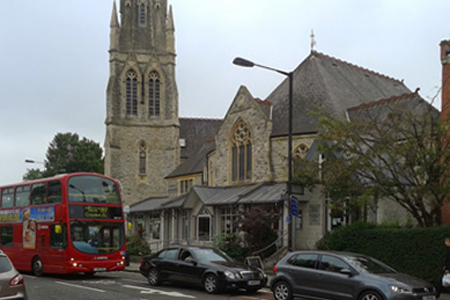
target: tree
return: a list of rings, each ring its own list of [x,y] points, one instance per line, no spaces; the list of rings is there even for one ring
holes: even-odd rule
[[[250,251],[255,251],[260,250],[264,248],[274,242],[277,238],[277,233],[273,230],[271,226],[273,222],[278,219],[269,211],[263,207],[259,206],[252,206],[244,215],[242,227],[242,230],[246,233],[245,237],[245,241],[249,247]]]
[[[315,167],[309,162],[302,162],[306,169],[296,177],[300,183],[311,186],[318,183],[322,185],[334,203],[351,200],[353,204],[376,205],[376,201],[394,201],[407,210],[422,228],[441,224],[441,209],[450,191],[449,178],[450,150],[448,140],[449,122],[441,122],[439,113],[415,93],[380,103],[357,108],[349,112],[349,121],[336,119],[320,111],[316,111],[321,129],[318,139],[319,151],[325,155],[326,163],[320,167],[315,163]]]
[[[24,174],[22,178],[25,181],[29,181],[41,178],[43,177],[43,173],[40,169],[36,169],[32,168],[27,170],[27,173]]]
[[[77,133],[57,133],[51,142],[47,150],[45,162],[45,170],[40,173],[43,177],[49,177],[61,173],[84,172],[94,172],[103,174],[104,170],[102,154],[103,152],[100,144],[86,138],[80,139]],[[24,179],[34,179],[34,176],[40,174],[32,169],[27,172],[24,176]]]

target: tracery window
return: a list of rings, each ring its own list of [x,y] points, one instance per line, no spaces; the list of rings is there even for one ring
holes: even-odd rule
[[[307,146],[304,144],[300,144],[296,149],[294,153],[294,157],[296,158],[300,158],[304,159],[306,156],[309,150],[308,146]]]
[[[145,143],[142,142],[140,145],[139,150],[139,172],[142,176],[142,174],[146,174],[146,165],[147,151]]]
[[[137,76],[135,72],[131,70],[127,73],[126,84],[126,114],[129,115],[137,115]]]
[[[301,161],[304,160],[309,150],[309,147],[302,143],[297,147],[296,148],[293,154],[293,170],[294,172],[299,171],[299,169],[301,166]]]
[[[244,121],[241,120],[236,124],[232,139],[232,144],[231,148],[232,152],[232,181],[242,181],[251,179],[252,173],[252,149],[251,134],[250,130],[248,126]]]
[[[150,72],[149,81],[149,116],[159,116],[160,114],[160,78],[159,74],[155,71]]]

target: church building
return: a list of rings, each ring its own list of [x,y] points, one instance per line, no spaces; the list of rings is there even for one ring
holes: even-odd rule
[[[346,221],[331,218],[324,193],[320,187],[310,191],[293,186],[292,192],[298,200],[298,216],[291,216],[291,206],[287,194],[288,166],[288,106],[289,83],[288,77],[264,99],[255,98],[244,85],[238,87],[232,103],[223,119],[180,118],[178,111],[178,94],[176,80],[176,60],[174,15],[166,0],[120,0],[119,15],[115,2],[112,11],[110,35],[110,74],[107,90],[107,106],[105,147],[105,174],[120,180],[122,187],[124,204],[130,206],[129,220],[133,223],[133,233],[140,227],[144,230],[146,239],[154,251],[173,244],[212,245],[214,237],[221,234],[238,233],[243,212],[256,205],[269,211],[278,219],[271,225],[278,235],[278,248],[286,248],[291,241],[293,249],[310,249],[331,228]],[[309,107],[316,106],[340,119],[352,117],[356,111],[366,109],[368,104],[378,102],[382,105],[388,105],[390,101],[425,101],[416,93],[411,91],[403,82],[313,50],[293,71],[293,102],[292,157],[303,157],[318,149],[313,146],[319,130],[317,117],[308,113]],[[392,206],[374,211],[370,218],[377,221],[397,215],[400,210]]]

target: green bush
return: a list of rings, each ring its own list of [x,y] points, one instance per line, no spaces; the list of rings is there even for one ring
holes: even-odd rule
[[[441,279],[444,262],[446,257],[447,249],[444,244],[445,237],[450,237],[450,227],[416,228],[405,228],[378,226],[372,224],[360,223],[355,223],[354,225],[341,227],[325,235],[323,239],[318,242],[316,246],[319,250],[347,251],[371,256],[391,266],[399,272],[406,273],[423,279],[435,285],[437,285]]]
[[[127,250],[126,250],[128,255],[147,255],[151,254],[151,251],[149,245],[137,235],[131,235],[127,236]]]
[[[242,242],[241,238],[235,234],[221,234],[223,235],[219,235],[214,238],[214,242],[217,248],[218,248],[224,252],[229,256],[238,261],[243,262],[245,259],[245,249],[241,246]]]

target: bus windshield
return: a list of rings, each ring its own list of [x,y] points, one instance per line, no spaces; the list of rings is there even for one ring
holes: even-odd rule
[[[117,204],[121,204],[118,189],[114,181],[102,177],[94,176],[84,175],[82,176],[76,176],[69,178],[68,183],[68,196],[69,202],[96,203]]]
[[[123,223],[108,222],[88,221],[81,222],[76,220],[70,222],[72,243],[76,249],[82,252],[92,254],[106,254],[118,251],[123,246],[124,240],[124,230]]]

